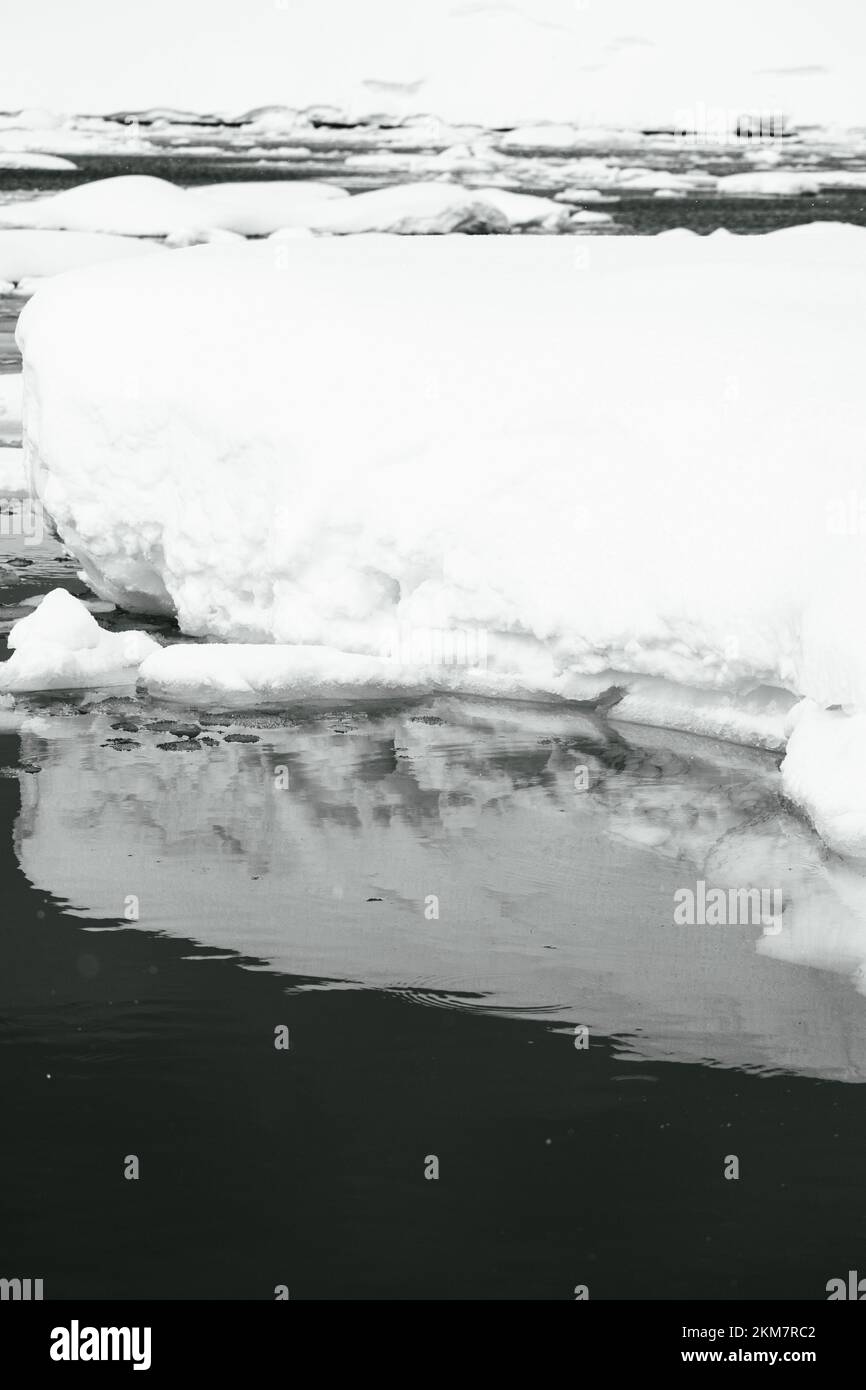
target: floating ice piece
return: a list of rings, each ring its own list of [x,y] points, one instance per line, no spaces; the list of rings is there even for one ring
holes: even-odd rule
[[[28,202],[18,202],[0,207],[0,225],[16,228],[35,228],[141,236],[162,237],[179,230],[200,225],[214,225],[214,219],[208,219],[206,204],[200,203],[194,195],[165,180],[145,175],[128,175],[96,180],[53,195]]]
[[[821,178],[813,170],[791,171],[772,169],[768,170],[757,170],[719,177],[716,191],[721,195],[780,196],[813,195],[819,192],[821,187]]]
[[[411,234],[451,233],[460,231],[503,232],[533,226],[555,231],[568,223],[568,211],[553,200],[509,192],[498,188],[468,188],[448,182],[429,182],[402,185],[355,195],[338,203],[326,203],[309,218],[308,225],[314,230],[335,233],[384,232]]]
[[[846,713],[841,708],[823,709],[813,702],[805,702],[789,738],[786,756],[781,766],[783,787],[790,799],[806,811],[822,838],[841,854],[866,860],[866,712]]]
[[[15,623],[7,639],[13,655],[0,666],[0,691],[14,693],[93,686],[126,685],[134,681],[141,662],[159,646],[154,640],[141,631],[109,632],[101,628],[86,607],[66,590],[58,588],[47,594],[34,612]]]
[[[0,170],[69,171],[76,171],[78,166],[68,159],[58,156],[34,152],[22,152],[4,151],[0,145]]]
[[[581,148],[584,142],[579,128],[573,126],[553,123],[520,127],[502,136],[497,143],[500,150],[517,153],[531,151],[567,152]]]
[[[480,666],[427,665],[391,658],[341,651],[320,645],[176,644],[156,651],[143,662],[138,677],[152,694],[172,699],[206,703],[216,698],[227,703],[244,704],[303,699],[323,699],[338,695],[358,698],[426,693],[430,691],[458,691],[487,696],[522,698],[535,694],[530,681],[489,672]]]

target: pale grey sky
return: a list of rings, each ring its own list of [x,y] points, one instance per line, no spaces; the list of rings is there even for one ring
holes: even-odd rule
[[[732,0],[712,7],[697,0],[145,0],[135,6],[107,0],[4,0],[3,43],[0,52],[0,106],[102,111],[117,107],[162,104],[231,111],[265,103],[355,102],[432,110],[452,118],[497,122],[541,118],[634,122],[665,121],[688,107],[783,110],[800,119],[866,124],[866,4],[861,0]],[[373,95],[364,81],[387,83]]]

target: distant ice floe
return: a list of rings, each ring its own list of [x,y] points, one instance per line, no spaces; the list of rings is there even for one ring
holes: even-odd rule
[[[57,156],[32,152],[25,152],[17,153],[3,149],[0,142],[0,171],[16,170],[45,171],[76,171],[78,166],[70,160]]]
[[[462,231],[499,232],[532,228],[555,232],[567,226],[570,219],[569,211],[554,200],[513,193],[497,188],[466,188],[456,184],[431,182],[407,184],[355,195],[338,203],[329,203],[314,211],[307,224],[312,230],[337,234],[380,232],[411,234],[449,233]]]
[[[137,129],[97,117],[64,117],[54,113],[36,110],[12,115],[0,116],[0,154],[25,153],[59,156],[154,153],[156,147],[141,136]],[[34,167],[48,168],[57,166],[39,165]]]
[[[569,238],[426,238],[290,236],[277,258],[273,243],[204,247],[86,271],[51,283],[25,308],[18,328],[26,375],[25,445],[36,494],[98,595],[132,610],[175,614],[183,631],[217,641],[152,652],[140,673],[162,695],[259,701],[343,692],[444,690],[558,701],[606,699],[619,717],[784,750],[790,735],[786,788],[838,850],[866,857],[866,830],[852,786],[829,772],[823,719],[847,737],[866,708],[866,660],[855,637],[866,566],[859,512],[846,503],[862,491],[862,301],[866,293],[866,230],[823,222],[758,237],[674,234],[595,239],[587,259]],[[323,218],[362,202],[362,196],[321,201]]]
[[[828,189],[866,189],[866,172],[836,168],[828,170],[786,170],[782,169],[758,170],[720,177],[717,183],[717,193],[728,195],[779,196],[812,195]]]
[[[305,181],[227,182],[186,190],[167,181],[143,174],[98,180],[43,198],[0,206],[0,227],[76,230],[132,237],[169,238],[184,245],[218,238],[219,232],[263,236],[290,227],[306,227],[319,233],[340,234],[376,231],[399,233],[440,233],[466,230],[500,232],[534,229],[555,232],[569,226],[570,210],[554,200],[510,192],[499,188],[469,188],[449,182],[410,183],[350,196],[344,189],[330,184]]]

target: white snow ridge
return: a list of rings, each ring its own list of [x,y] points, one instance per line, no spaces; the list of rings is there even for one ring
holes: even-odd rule
[[[866,659],[859,638],[859,600],[866,587],[866,548],[859,525],[865,411],[861,381],[866,331],[866,230],[819,223],[763,236],[669,234],[576,242],[566,237],[294,237],[283,241],[201,247],[78,271],[46,284],[24,310],[18,327],[25,372],[25,451],[34,489],[97,593],[135,611],[175,614],[183,631],[217,641],[141,652],[140,679],[162,694],[256,701],[343,691],[455,690],[553,700],[609,697],[615,716],[782,750],[793,728],[783,783],[832,846],[866,857],[866,804],[846,762],[866,720]],[[362,202],[361,197],[322,200],[319,215],[333,227]]]

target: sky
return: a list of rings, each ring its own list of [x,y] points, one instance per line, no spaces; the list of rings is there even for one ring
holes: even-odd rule
[[[448,119],[504,124],[541,120],[630,125],[666,124],[689,112],[759,110],[784,113],[801,122],[866,124],[866,0],[734,0],[711,6],[698,0],[148,0],[134,5],[115,0],[2,0],[4,41],[0,50],[0,109],[35,107],[64,112],[97,112],[162,105],[233,114],[263,104],[337,103],[353,110],[431,111]]]

